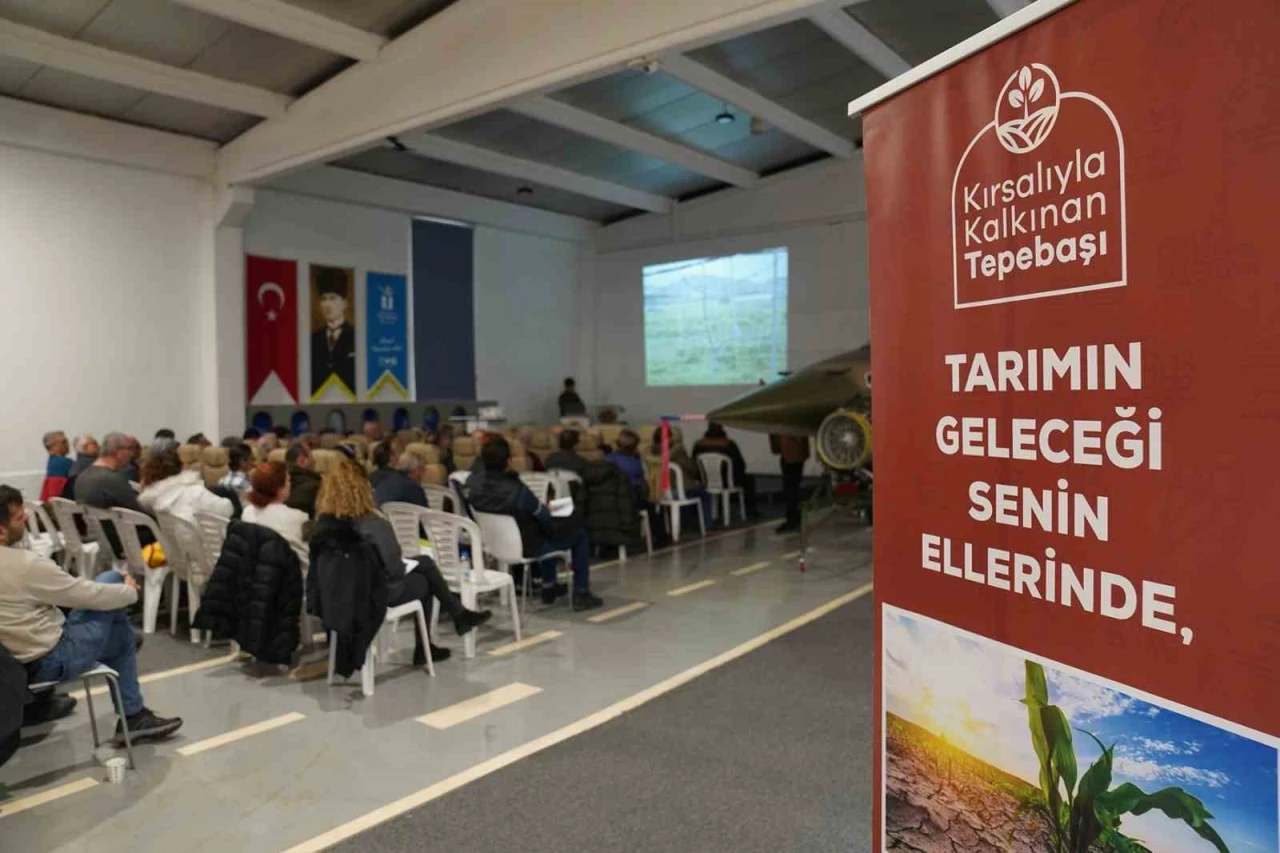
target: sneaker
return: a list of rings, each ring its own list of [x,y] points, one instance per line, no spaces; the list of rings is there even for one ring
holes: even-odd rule
[[[171,735],[179,729],[183,723],[182,718],[163,718],[156,715],[151,710],[144,707],[140,712],[129,716],[127,720],[131,742],[135,744],[145,740],[162,739]],[[120,747],[125,745],[122,726],[118,721],[115,736],[115,744]]]
[[[568,594],[569,588],[567,584],[561,583],[557,583],[550,586],[544,585],[541,594],[543,604],[553,604],[557,598]]]
[[[430,648],[431,658],[433,663],[447,661],[451,656],[451,650],[447,648],[437,646],[431,643]]]
[[[459,616],[454,619],[455,627],[459,636],[463,636],[475,628],[486,623],[491,618],[492,614],[491,610],[478,611],[464,610]]]
[[[574,591],[572,603],[572,607],[575,612],[593,609],[600,607],[604,604],[603,599],[593,594],[587,590]]]

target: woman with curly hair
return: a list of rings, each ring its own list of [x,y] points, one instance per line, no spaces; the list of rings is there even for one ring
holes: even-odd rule
[[[487,621],[492,614],[488,610],[477,612],[466,609],[451,591],[435,563],[425,555],[417,557],[418,565],[413,571],[407,571],[394,530],[389,522],[376,511],[372,488],[365,472],[354,460],[345,458],[325,476],[317,501],[317,516],[311,546],[311,561],[318,565],[327,549],[340,549],[355,536],[371,546],[386,577],[388,589],[387,606],[395,606],[417,600],[422,601],[425,612],[430,613],[430,599],[433,595],[440,600],[442,608],[453,618],[458,634],[463,635]],[[423,666],[426,660],[422,637],[415,637],[414,666]],[[450,650],[428,643],[433,661],[447,660]]]

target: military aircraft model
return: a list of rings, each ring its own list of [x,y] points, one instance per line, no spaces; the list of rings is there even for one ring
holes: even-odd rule
[[[871,524],[872,516],[871,488],[873,481],[870,465],[872,452],[871,405],[871,349],[869,345],[820,361],[741,396],[706,414],[707,420],[748,431],[813,436],[817,455],[827,470],[820,485],[802,508],[800,569],[805,570],[808,537],[812,530],[840,509],[850,510]]]

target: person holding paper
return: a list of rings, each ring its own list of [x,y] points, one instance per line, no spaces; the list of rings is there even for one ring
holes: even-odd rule
[[[526,557],[538,557],[554,551],[567,550],[571,552],[573,577],[572,607],[575,612],[601,607],[604,601],[589,591],[589,566],[590,542],[580,512],[565,518],[555,518],[510,468],[510,446],[502,435],[494,435],[487,440],[480,454],[481,469],[473,472],[464,486],[465,497],[474,511],[513,516],[519,527]],[[554,561],[544,561],[543,565],[542,601],[550,605],[558,597],[568,593],[568,587],[557,583]]]

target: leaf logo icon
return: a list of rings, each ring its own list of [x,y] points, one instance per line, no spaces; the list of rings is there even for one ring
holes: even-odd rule
[[[1057,80],[1051,69],[1041,63],[1032,63],[1021,67],[1009,77],[997,102],[995,127],[997,136],[1003,147],[1014,153],[1027,153],[1040,145],[1052,130],[1058,115],[1060,92]]]

